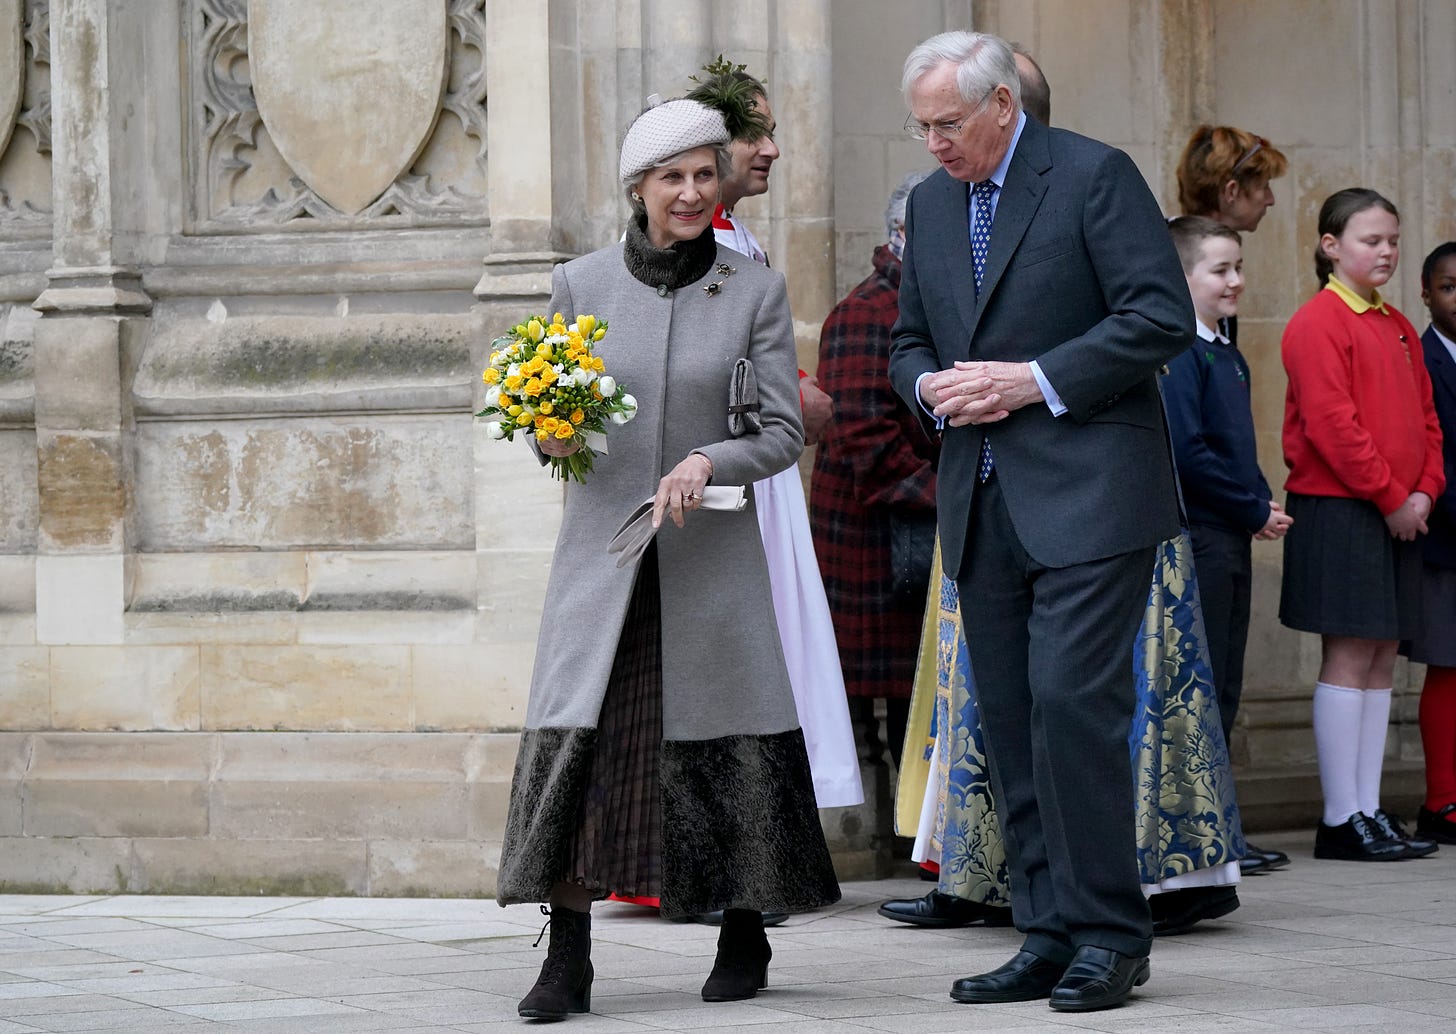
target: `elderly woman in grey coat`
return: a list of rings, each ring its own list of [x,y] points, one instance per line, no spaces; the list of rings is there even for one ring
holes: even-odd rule
[[[619,166],[634,212],[624,241],[555,268],[552,311],[595,314],[611,324],[598,352],[639,401],[636,420],[613,429],[584,484],[571,484],[549,581],[527,716],[513,782],[498,884],[500,904],[549,901],[550,946],[540,977],[518,1009],[523,1016],[554,1019],[590,1009],[590,904],[606,896],[658,897],[665,916],[726,910],[716,960],[701,995],[709,1002],[750,998],[765,984],[770,952],[761,912],[809,910],[838,900],[839,892],[818,818],[808,760],[786,671],[756,513],[699,510],[705,485],[748,485],[791,464],[802,450],[794,343],[783,277],[715,244],[711,224],[728,138],[721,115],[693,101],[675,100],[649,108],[630,126]],[[659,533],[638,564],[619,568],[606,547],[624,518],[650,496]],[[757,377],[760,431],[732,438],[729,428],[730,379],[739,359],[749,359]]]

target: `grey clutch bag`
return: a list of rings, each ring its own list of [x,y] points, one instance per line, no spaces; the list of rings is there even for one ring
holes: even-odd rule
[[[734,437],[761,432],[760,408],[754,368],[750,360],[745,358],[737,360],[734,366],[729,389],[728,410],[729,433]]]

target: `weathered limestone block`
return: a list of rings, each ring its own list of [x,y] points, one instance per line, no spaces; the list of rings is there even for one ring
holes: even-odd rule
[[[0,615],[33,614],[35,609],[35,556],[31,554],[0,554]],[[0,642],[6,641],[0,636]]]
[[[24,52],[22,0],[0,0],[0,155],[7,148],[20,108],[24,90]]]
[[[0,733],[0,837],[20,836],[23,831],[21,786],[33,747],[32,737],[19,733]],[[0,728],[11,728],[0,718]]]
[[[246,839],[289,838],[435,840],[461,840],[467,837],[465,762],[468,737],[444,735],[329,735],[287,734],[262,737],[226,733],[222,738],[222,759],[212,791],[212,835]]]
[[[115,553],[123,549],[123,521],[126,503],[122,445],[117,436],[44,432],[38,434],[38,459],[37,480],[39,496],[44,502],[39,518],[39,543],[45,551]]]
[[[0,837],[0,893],[57,894],[125,893],[130,889],[131,867],[131,843],[127,838],[105,837],[70,837],[60,838],[23,836],[19,837]]]
[[[307,587],[304,609],[312,611],[392,610],[445,611],[474,609],[475,601],[474,553],[411,551],[330,552],[316,551],[307,554]]]
[[[208,895],[223,894],[283,896],[348,896],[368,894],[368,845],[364,840],[312,839],[138,839],[133,842],[135,868],[130,890],[139,894]]]
[[[50,651],[50,684],[52,723],[55,728],[71,730],[198,730],[200,723],[200,658],[197,646],[53,646]]]
[[[39,521],[38,470],[35,432],[30,429],[0,429],[0,554],[19,554],[34,553],[37,545]],[[6,588],[0,584],[0,597],[8,596]]]
[[[469,416],[463,415],[375,417],[367,422],[341,417],[291,420],[145,423],[137,429],[137,539],[141,550],[202,550],[223,547],[290,549],[324,544],[376,548],[469,549],[475,540],[470,479]]]
[[[13,646],[0,646],[0,729],[17,730],[47,728],[50,723],[50,651],[47,647],[17,645]],[[4,756],[0,753],[0,766],[4,765]]]
[[[138,613],[270,611],[298,609],[305,595],[307,580],[307,554],[297,551],[262,553],[160,553],[139,555],[134,562],[135,571],[130,612]]]
[[[204,644],[213,643],[292,645],[297,641],[297,618],[292,612],[244,612],[220,611],[211,613],[191,612],[150,611],[124,614],[124,634],[126,643],[134,645]]]
[[[126,736],[74,734],[39,734],[34,737],[34,754],[25,780],[26,835],[40,837],[138,837],[204,837],[208,831],[208,787],[216,742],[213,736],[134,733]]]
[[[201,646],[202,728],[218,730],[262,730],[309,729],[335,731],[389,731],[409,728],[409,647],[403,646],[282,646],[211,644]]]
[[[374,841],[369,844],[369,893],[374,896],[489,897],[495,893],[500,843],[461,842]]]
[[[417,645],[411,651],[414,727],[419,730],[496,730],[520,728],[524,723],[530,675],[534,659],[534,640],[447,646]]]
[[[477,320],[469,314],[367,314],[339,317],[274,314],[266,316],[227,316],[219,321],[193,319],[166,310],[155,320],[132,389],[139,416],[161,416],[417,409],[467,411],[480,373],[470,359],[470,345],[478,333]]]

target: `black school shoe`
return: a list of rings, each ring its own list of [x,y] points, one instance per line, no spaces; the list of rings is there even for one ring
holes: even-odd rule
[[[1234,886],[1190,888],[1156,894],[1148,900],[1154,923],[1154,936],[1167,936],[1186,933],[1201,921],[1215,919],[1228,914],[1241,906]]]
[[[1411,857],[1407,847],[1402,841],[1390,839],[1374,820],[1358,811],[1344,823],[1337,826],[1330,826],[1321,821],[1317,828],[1314,857],[1320,859],[1375,862],[1402,860]]]
[[[1390,838],[1405,844],[1411,858],[1423,858],[1435,853],[1439,849],[1436,841],[1418,836],[1414,837],[1409,835],[1397,817],[1379,808],[1371,817],[1375,824]]]
[[[1449,803],[1437,811],[1433,811],[1423,806],[1419,809],[1417,823],[1417,833],[1420,837],[1434,841],[1440,844],[1456,845],[1456,803]]]
[[[1287,853],[1281,851],[1259,847],[1246,843],[1247,854],[1261,857],[1265,864],[1259,871],[1264,872],[1275,870],[1286,867],[1290,864],[1290,859]]]

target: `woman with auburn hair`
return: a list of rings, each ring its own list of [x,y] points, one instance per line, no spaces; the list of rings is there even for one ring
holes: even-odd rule
[[[1211,218],[1239,232],[1253,232],[1275,200],[1269,181],[1284,175],[1288,165],[1286,157],[1265,138],[1234,127],[1202,124],[1194,131],[1185,147],[1176,172],[1179,188],[1179,203],[1183,214]]]

